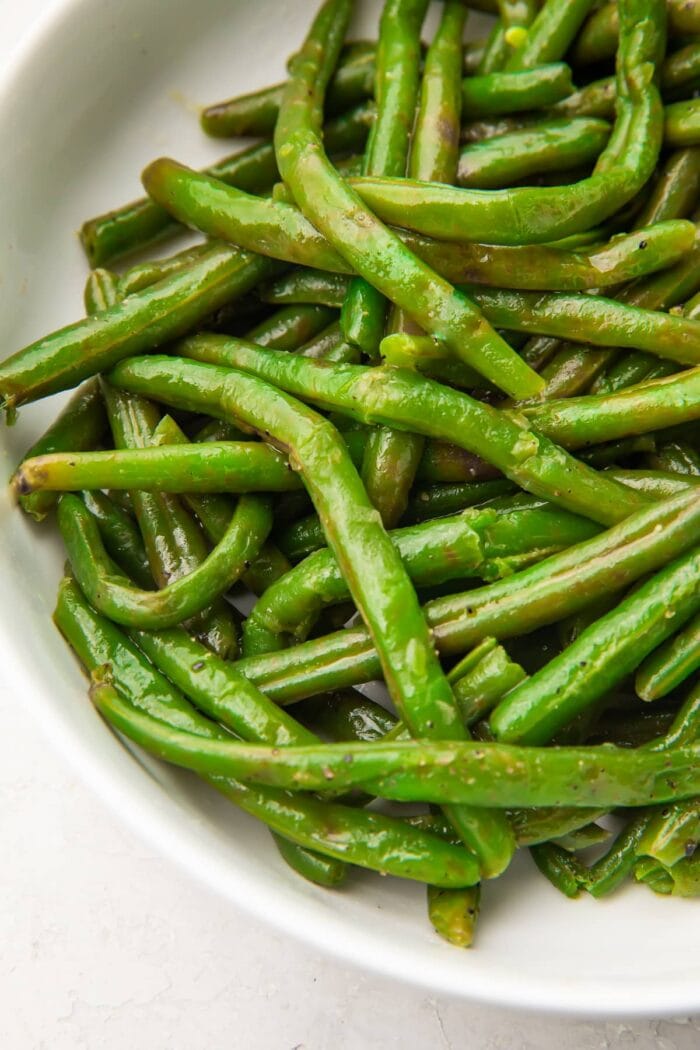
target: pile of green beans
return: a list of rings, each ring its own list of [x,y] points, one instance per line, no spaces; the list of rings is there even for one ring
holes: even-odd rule
[[[271,830],[282,863],[321,887],[338,886],[351,866],[425,883],[429,919],[439,936],[462,948],[473,944],[482,881],[503,875],[518,848],[530,848],[536,869],[565,895],[603,897],[628,879],[660,895],[700,895],[700,456],[700,102],[700,19],[696,6],[677,1],[487,0],[497,17],[486,42],[464,42],[465,7],[446,0],[432,41],[422,39],[429,0],[385,0],[376,43],[347,40],[352,0],[325,0],[288,66],[287,81],[206,107],[200,125],[212,137],[258,139],[202,172],[161,157],[142,173],[147,197],[86,221],[79,234],[89,262],[84,317],[16,352],[0,365],[0,400],[10,422],[22,404],[70,390],[57,420],[33,443],[11,477],[11,490],[31,526],[54,518],[67,555],[54,620],[89,677],[94,708],[119,732],[158,758],[191,771]],[[186,229],[206,237],[171,254],[105,269]],[[597,822],[611,812],[624,818],[616,837]],[[360,687],[380,682],[382,701],[369,699]],[[599,65],[615,56],[614,77]]]

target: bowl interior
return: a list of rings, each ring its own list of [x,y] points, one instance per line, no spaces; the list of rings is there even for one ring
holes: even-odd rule
[[[137,829],[229,902],[362,966],[443,992],[509,1006],[583,1014],[657,1014],[700,1009],[700,957],[692,903],[658,898],[632,886],[606,902],[564,900],[535,871],[527,855],[519,856],[507,876],[485,887],[478,947],[470,953],[451,949],[434,936],[426,919],[422,886],[356,873],[342,892],[323,892],[293,875],[281,861],[265,830],[189,777],[133,754],[98,720],[85,696],[85,679],[50,622],[63,558],[50,526],[34,527],[15,511],[4,492],[0,499],[2,600],[0,604],[0,645],[6,686],[31,709],[75,767]],[[0,94],[0,184],[3,188],[0,227],[0,328],[4,355],[82,314],[81,294],[87,268],[74,232],[85,218],[140,195],[139,170],[155,156],[164,153],[198,166],[230,151],[228,145],[207,140],[197,127],[199,105],[282,78],[285,59],[303,37],[315,6],[309,2],[205,0],[197,4],[132,0],[74,0],[63,5],[40,27],[4,80]],[[56,412],[60,398],[23,409],[16,426],[0,430],[2,463],[6,477],[21,453]],[[356,31],[374,35],[378,3],[363,3]],[[470,23],[474,36],[483,33],[484,21],[476,14]]]

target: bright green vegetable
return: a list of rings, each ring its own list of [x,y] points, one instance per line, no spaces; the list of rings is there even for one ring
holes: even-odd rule
[[[690,677],[700,666],[700,616],[695,616],[686,627],[675,636],[649,655],[641,664],[637,671],[635,688],[643,700],[655,700],[664,696]]]

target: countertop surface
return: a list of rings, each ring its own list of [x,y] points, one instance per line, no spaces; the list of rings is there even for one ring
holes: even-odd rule
[[[673,1021],[588,1023],[516,1015],[434,997],[346,968],[209,897],[171,864],[130,834],[74,774],[23,709],[22,699],[5,680],[0,691],[0,838],[3,858],[0,871],[0,1041],[4,1050],[248,1050],[354,1050],[432,1048],[439,1050],[593,1050],[618,1047],[639,1050],[696,1050],[700,1042],[700,1019],[681,1018]],[[51,0],[0,0],[0,64]]]

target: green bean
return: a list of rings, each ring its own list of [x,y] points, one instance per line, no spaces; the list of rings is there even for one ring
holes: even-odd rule
[[[409,174],[418,180],[454,182],[456,174],[460,116],[462,103],[461,81],[462,51],[462,38],[466,15],[465,7],[455,0],[448,0],[444,7],[442,19],[426,55],[409,161]]]
[[[526,678],[526,673],[518,663],[512,661],[503,647],[498,646],[490,652],[474,667],[454,681],[453,691],[458,702],[464,723],[469,727],[487,716],[499,701]]]
[[[532,0],[500,0],[498,5],[499,19],[494,26],[487,40],[476,69],[465,68],[465,72],[484,74],[496,72],[502,69],[510,55],[522,46],[527,36],[526,30],[537,15],[537,4]]]
[[[675,560],[621,602],[616,608],[586,629],[572,644],[538,673],[510,693],[491,714],[490,727],[499,741],[541,744],[636,668],[640,661],[700,609],[700,550],[695,548]]]
[[[546,0],[528,30],[525,42],[509,59],[506,68],[511,70],[524,69],[531,69],[547,62],[556,61],[562,58],[575,38],[581,25],[593,6],[593,0]]]
[[[342,690],[307,699],[295,706],[295,716],[305,724],[311,724],[315,733],[332,740],[359,740],[367,742],[378,740],[397,725],[397,718],[379,704],[354,690]]]
[[[634,351],[617,359],[603,372],[598,372],[593,382],[590,386],[590,393],[603,395],[610,394],[629,387],[658,378],[663,378],[676,372],[678,365],[669,361],[661,361],[642,351]],[[609,355],[602,351],[605,355],[605,359],[609,361]]]
[[[465,118],[474,119],[548,107],[567,97],[573,90],[570,68],[559,62],[541,65],[537,68],[513,72],[496,72],[464,78],[462,85],[462,113]]]
[[[244,136],[268,137],[272,135],[286,84],[283,83],[211,105],[202,110],[200,119],[203,130],[210,136],[221,138]],[[329,85],[325,109],[329,115],[342,113],[371,96],[374,88],[375,56],[373,52],[354,56],[341,56],[337,69]]]
[[[414,524],[434,518],[457,513],[497,496],[511,493],[515,487],[506,480],[497,479],[492,481],[435,485],[413,489],[402,522],[406,524]],[[295,533],[293,525],[284,535],[286,541],[294,552]]]
[[[95,448],[107,428],[107,424],[102,397],[98,381],[93,379],[88,381],[76,392],[57,418],[37,441],[28,449],[13,476],[12,483],[19,494],[18,501],[23,510],[37,521],[43,520],[55,504],[55,496],[47,491],[23,494],[17,480],[25,462],[30,458],[69,451],[78,451]]]
[[[420,69],[420,33],[427,7],[427,0],[387,0],[382,11],[376,62],[375,91],[378,115],[368,138],[362,173],[369,175],[403,176],[406,172],[410,136],[418,92]],[[341,323],[345,339],[371,357],[375,357],[384,328],[387,306],[384,295],[361,275],[351,279],[341,315]],[[316,103],[317,111],[321,103],[319,99]]]
[[[140,586],[146,589],[153,588],[153,578],[140,533],[133,519],[107,496],[103,492],[81,492],[81,497],[87,509],[95,520],[105,547],[111,558]]]
[[[132,266],[118,279],[118,296],[121,300],[128,295],[141,290],[174,273],[181,272],[199,259],[207,252],[210,246],[208,241],[182,250],[174,255],[161,259],[146,262]]]
[[[671,103],[665,107],[664,116],[664,140],[666,145],[672,148],[680,148],[700,145],[700,103],[694,99]]]
[[[258,294],[263,301],[277,305],[305,303],[311,303],[327,307],[340,308],[348,290],[348,280],[344,275],[309,269],[297,269],[289,272],[267,287],[260,289]]]
[[[671,99],[686,96],[697,88],[700,77],[700,44],[693,41],[667,57],[663,65],[661,75],[661,87],[666,99]]]
[[[700,840],[700,799],[696,798],[682,803],[675,803],[655,812],[650,818],[637,845],[637,855],[651,857],[667,868],[672,868],[680,861],[694,853]]]
[[[675,151],[670,154],[663,167],[658,181],[654,187],[647,203],[637,217],[638,228],[643,228],[660,221],[688,216],[697,206],[700,195],[700,149],[692,147]]]
[[[300,481],[292,471],[286,458],[268,445],[253,441],[242,441],[155,447],[81,453],[55,453],[28,460],[20,467],[13,480],[14,491],[27,494],[37,491],[72,491],[104,489],[139,489],[153,492],[182,493],[215,493],[282,492],[300,489]]]
[[[461,55],[465,10],[459,3],[450,2],[445,5],[442,19],[426,57],[407,172],[414,178],[453,182],[456,176],[461,105]],[[362,478],[371,500],[379,511],[387,528],[395,526],[404,514],[425,443],[422,436],[380,427],[370,433],[362,465]],[[395,311],[391,319],[390,330],[396,332],[416,327],[403,311]],[[451,364],[460,370],[466,367],[456,360]]]
[[[479,883],[473,887],[450,889],[429,885],[427,889],[428,899],[428,913],[431,923],[438,934],[445,940],[458,947],[467,948],[472,945],[479,914],[481,893]]]
[[[614,346],[647,350],[655,355],[688,364],[700,364],[700,322],[596,296],[559,293],[539,294],[532,292],[490,289],[471,284],[463,287],[476,301],[489,321],[502,328],[570,338],[573,328],[579,341],[595,345]]]
[[[603,149],[611,131],[608,122],[596,118],[581,117],[577,118],[543,121],[532,128],[503,135],[467,146],[460,154],[458,184],[465,187],[496,188],[513,185],[529,176],[549,171],[560,172],[581,164],[585,165],[595,160]]]
[[[662,470],[694,477],[700,476],[700,455],[692,447],[685,443],[677,441],[667,441],[653,452],[649,457],[650,465]]]
[[[474,575],[491,580],[510,573],[524,559],[542,557],[556,549],[594,534],[595,527],[583,519],[545,507],[501,512],[486,507],[483,511],[474,511],[422,525],[396,530],[391,535],[407,571],[417,586],[433,585]],[[278,581],[254,607],[244,626],[244,654],[251,655],[284,647],[284,634],[302,640],[324,604],[344,601],[349,591],[330,550],[322,549],[303,561],[289,574]]]
[[[638,872],[639,867],[645,864],[646,858],[640,860],[635,868],[635,877],[644,879],[654,892],[686,897],[697,897],[700,893],[700,856],[694,855],[678,861],[671,869],[665,869],[651,861],[646,863],[653,865],[653,871],[642,874]]]
[[[460,594],[432,600],[423,609],[440,654],[463,653],[491,635],[503,640],[528,633],[578,612],[602,594],[623,590],[641,577],[661,567],[692,545],[700,515],[697,494],[687,490],[660,504],[649,506],[618,526],[498,582]],[[329,689],[355,685],[375,679],[381,670],[366,629],[353,628],[279,652],[241,661],[240,669],[278,702],[287,703]]]
[[[619,28],[619,17],[618,4],[609,1],[593,12],[585,23],[571,52],[572,61],[577,64],[590,65],[612,56],[616,50]],[[670,32],[681,36],[700,32],[700,13],[696,3],[688,3],[683,0],[667,0],[666,10]]]
[[[257,556],[272,524],[269,501],[258,497],[241,497],[225,536],[210,555],[193,571],[156,591],[139,589],[123,579],[104,549],[96,523],[78,497],[66,495],[59,502],[58,521],[71,566],[82,589],[95,608],[117,623],[154,630],[174,626],[202,612],[227,591],[240,577],[247,563]]]
[[[521,487],[572,511],[610,523],[639,507],[639,499],[631,491],[591,471],[522,423],[463,394],[449,389],[401,368],[369,369],[356,366],[314,362],[249,346],[239,341],[204,336],[179,345],[177,351],[197,360],[215,361],[262,375],[279,386],[338,410],[363,423],[385,423],[397,429],[406,429],[452,442],[484,458]],[[136,367],[132,360],[119,374],[121,384],[128,375],[130,387],[140,387],[148,374],[147,385],[158,376],[157,389],[163,399],[177,398],[176,385],[168,380],[167,371],[181,375],[200,375],[163,358],[154,368],[143,358]],[[204,370],[201,376],[215,375]]]
[[[343,339],[341,327],[339,322],[333,322],[296,351],[302,356],[318,360],[322,359],[339,363],[360,363],[361,354],[357,348],[348,343]]]
[[[375,637],[389,691],[413,732],[461,736],[463,732],[450,688],[444,678],[414,592],[394,548],[379,523],[349,457],[341,436],[318,414],[252,376],[221,369],[170,360],[176,371],[185,363],[193,379],[198,370],[211,378],[205,398],[210,408],[212,397],[220,404],[217,414],[233,414],[237,419],[284,442],[311,495],[352,596]],[[453,813],[462,833],[479,848],[485,873],[494,874],[503,869],[513,852],[508,826],[487,814],[472,819],[471,813]],[[186,394],[191,406],[206,392],[198,379]],[[412,660],[404,661],[406,631],[411,640]],[[361,549],[363,560],[361,567],[356,553]]]
[[[578,860],[565,850],[553,843],[549,842],[530,847],[530,853],[537,867],[553,886],[566,896],[572,899],[578,897],[587,877],[587,870]]]
[[[129,355],[154,348],[190,330],[218,307],[243,294],[260,281],[275,272],[275,263],[219,244],[213,247],[186,271],[176,274],[120,302],[96,315],[59,330],[12,355],[0,367],[0,399],[10,415],[16,406],[73,386]]]
[[[323,330],[334,318],[333,312],[325,307],[316,305],[296,305],[282,308],[247,332],[245,338],[258,345],[276,349],[294,351]]]
[[[695,419],[700,415],[698,392],[700,385],[700,368],[679,373],[610,394],[585,396],[523,408],[523,412],[541,432],[567,448],[576,448],[638,433],[644,433]]]
[[[408,180],[361,178],[350,181],[365,203],[383,220],[445,240],[475,240],[514,244],[549,241],[596,226],[629,202],[644,185],[655,167],[661,142],[662,124],[659,94],[649,74],[662,55],[664,45],[662,0],[620,0],[622,28],[618,56],[618,99],[619,113],[611,139],[592,176],[573,185],[561,187],[526,187],[497,191],[466,190],[434,185],[424,186]]]
[[[615,890],[632,871],[637,858],[637,847],[646,829],[649,817],[647,812],[643,812],[633,818],[618,836],[609,851],[589,868],[587,890],[593,897],[600,898]]]
[[[569,852],[576,852],[580,850],[599,845],[608,840],[611,834],[609,830],[595,823],[591,823],[564,835],[554,840],[554,844]]]
[[[456,801],[491,807],[554,805],[592,806],[642,805],[691,797],[700,790],[699,746],[674,749],[661,754],[604,747],[574,748],[537,748],[466,741],[399,741],[386,744],[343,743],[279,748],[199,737],[189,732],[164,725],[122,699],[113,689],[93,691],[93,702],[110,723],[153,754],[203,774],[241,777],[247,782],[297,791],[327,790],[331,781],[335,791],[368,786],[384,797],[400,801]]]
[[[80,239],[91,266],[102,266],[182,232],[182,227],[161,207],[148,198],[143,198],[89,220],[81,228]],[[205,170],[212,177],[251,193],[259,193],[268,190],[279,176],[272,143],[261,143],[230,155]],[[362,147],[374,116],[372,107],[363,105],[327,124],[323,132],[327,147],[331,153],[355,150]]]
[[[684,681],[700,667],[700,616],[695,616],[683,630],[647,657],[638,668],[635,681],[635,687],[640,697],[645,700],[655,700],[666,695]]]
[[[196,521],[175,495],[132,490],[130,494],[136,517],[143,539],[152,575],[158,588],[165,588],[175,580],[195,570],[206,559],[208,550],[204,536]],[[103,382],[103,390],[109,421],[117,448],[142,447],[157,443],[157,428],[161,418],[159,409],[144,399],[124,394]],[[232,608],[220,599],[206,612],[197,616],[190,625],[200,639],[209,647],[221,655],[234,655],[238,648],[237,624]]]

